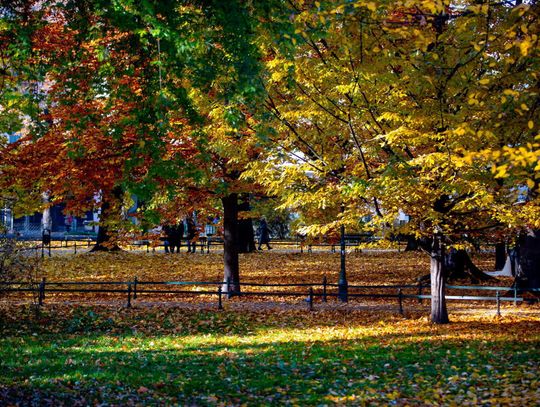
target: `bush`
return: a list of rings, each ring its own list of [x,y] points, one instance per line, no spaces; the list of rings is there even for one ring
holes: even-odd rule
[[[28,243],[18,241],[14,238],[8,237],[4,230],[0,230],[0,282],[15,282],[35,288],[33,292],[33,304],[37,303],[37,292],[38,280],[41,268],[41,261],[40,252],[34,248],[30,247]],[[7,286],[0,286],[0,296],[2,293],[2,288]]]

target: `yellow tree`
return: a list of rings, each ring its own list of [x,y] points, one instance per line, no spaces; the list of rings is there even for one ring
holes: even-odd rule
[[[306,5],[297,1],[295,19],[296,29],[289,37],[290,46],[269,48],[267,65],[271,73],[267,79],[269,95],[266,106],[282,124],[275,137],[280,147],[267,161],[254,164],[253,171],[274,171],[265,184],[272,190],[285,192],[285,205],[300,201],[324,210],[329,203],[347,205],[340,222],[354,222],[367,211],[377,213],[372,225],[381,227],[392,224],[400,209],[412,216],[405,231],[431,240],[432,321],[443,323],[448,321],[444,297],[443,266],[446,246],[459,247],[471,237],[496,228],[515,231],[525,227],[537,228],[538,184],[536,125],[538,99],[537,10],[535,6],[469,2],[351,2],[329,1]],[[528,202],[518,210],[515,204],[520,184],[529,188]]]

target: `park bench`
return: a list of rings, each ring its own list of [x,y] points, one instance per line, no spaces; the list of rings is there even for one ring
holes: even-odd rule
[[[338,235],[333,235],[329,237],[323,237],[317,242],[312,241],[306,242],[306,239],[300,237],[299,240],[303,246],[307,244],[308,252],[312,252],[313,246],[318,246],[329,247],[332,253],[336,252],[336,246],[340,246],[340,239]],[[345,245],[354,247],[358,246],[361,242],[368,242],[374,239],[373,234],[369,233],[359,233],[357,234],[345,234],[344,237]],[[358,248],[354,249],[358,251]]]

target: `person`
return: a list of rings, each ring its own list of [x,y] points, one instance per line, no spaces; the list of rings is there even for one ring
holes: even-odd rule
[[[187,237],[186,235],[187,241],[188,253],[195,253],[196,251],[196,242],[194,241],[196,233],[196,227],[194,222],[192,218],[187,218],[186,224],[187,226]]]
[[[71,231],[71,227],[73,222],[73,219],[72,215],[67,215],[65,218],[65,222],[66,232],[70,233],[69,232]]]
[[[169,252],[169,247],[171,253],[174,253],[175,247],[178,254],[181,246],[181,240],[184,234],[184,228],[183,221],[179,223],[174,225],[167,225],[164,227],[165,237],[166,238],[165,243],[165,252]]]
[[[271,250],[272,248],[269,244],[270,240],[269,229],[266,220],[264,216],[260,218],[258,231],[259,239],[258,250],[262,250],[262,244],[266,245],[268,250]]]
[[[164,241],[163,242],[165,254],[170,252],[169,247],[169,242],[168,238],[170,229],[170,225],[166,224],[161,227],[160,236],[160,240]]]

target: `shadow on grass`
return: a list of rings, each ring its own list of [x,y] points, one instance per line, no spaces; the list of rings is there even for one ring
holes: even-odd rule
[[[37,335],[22,333],[0,339],[0,396],[9,402],[38,400],[38,404],[92,404],[103,401],[117,404],[144,403],[187,404],[271,404],[378,403],[421,404],[428,400],[439,403],[462,402],[471,389],[479,389],[477,398],[499,400],[517,394],[524,400],[534,400],[538,390],[534,383],[540,364],[538,324],[528,321],[506,322],[498,321],[495,333],[491,322],[459,323],[447,328],[434,328],[428,324],[421,324],[412,332],[407,332],[407,322],[393,317],[379,318],[379,322],[356,323],[345,315],[336,314],[282,315],[272,316],[265,313],[225,313],[170,310],[150,315],[132,311],[101,315],[95,310],[86,308],[65,317],[65,324],[42,329]],[[162,322],[153,332],[134,329],[130,324],[141,323],[141,315],[147,315],[146,323]],[[71,332],[66,329],[76,318],[91,318]],[[163,323],[168,317],[171,324],[185,324],[167,328]],[[520,332],[529,336],[516,340]],[[113,325],[101,325],[109,318]],[[222,329],[237,324],[226,333]]]

